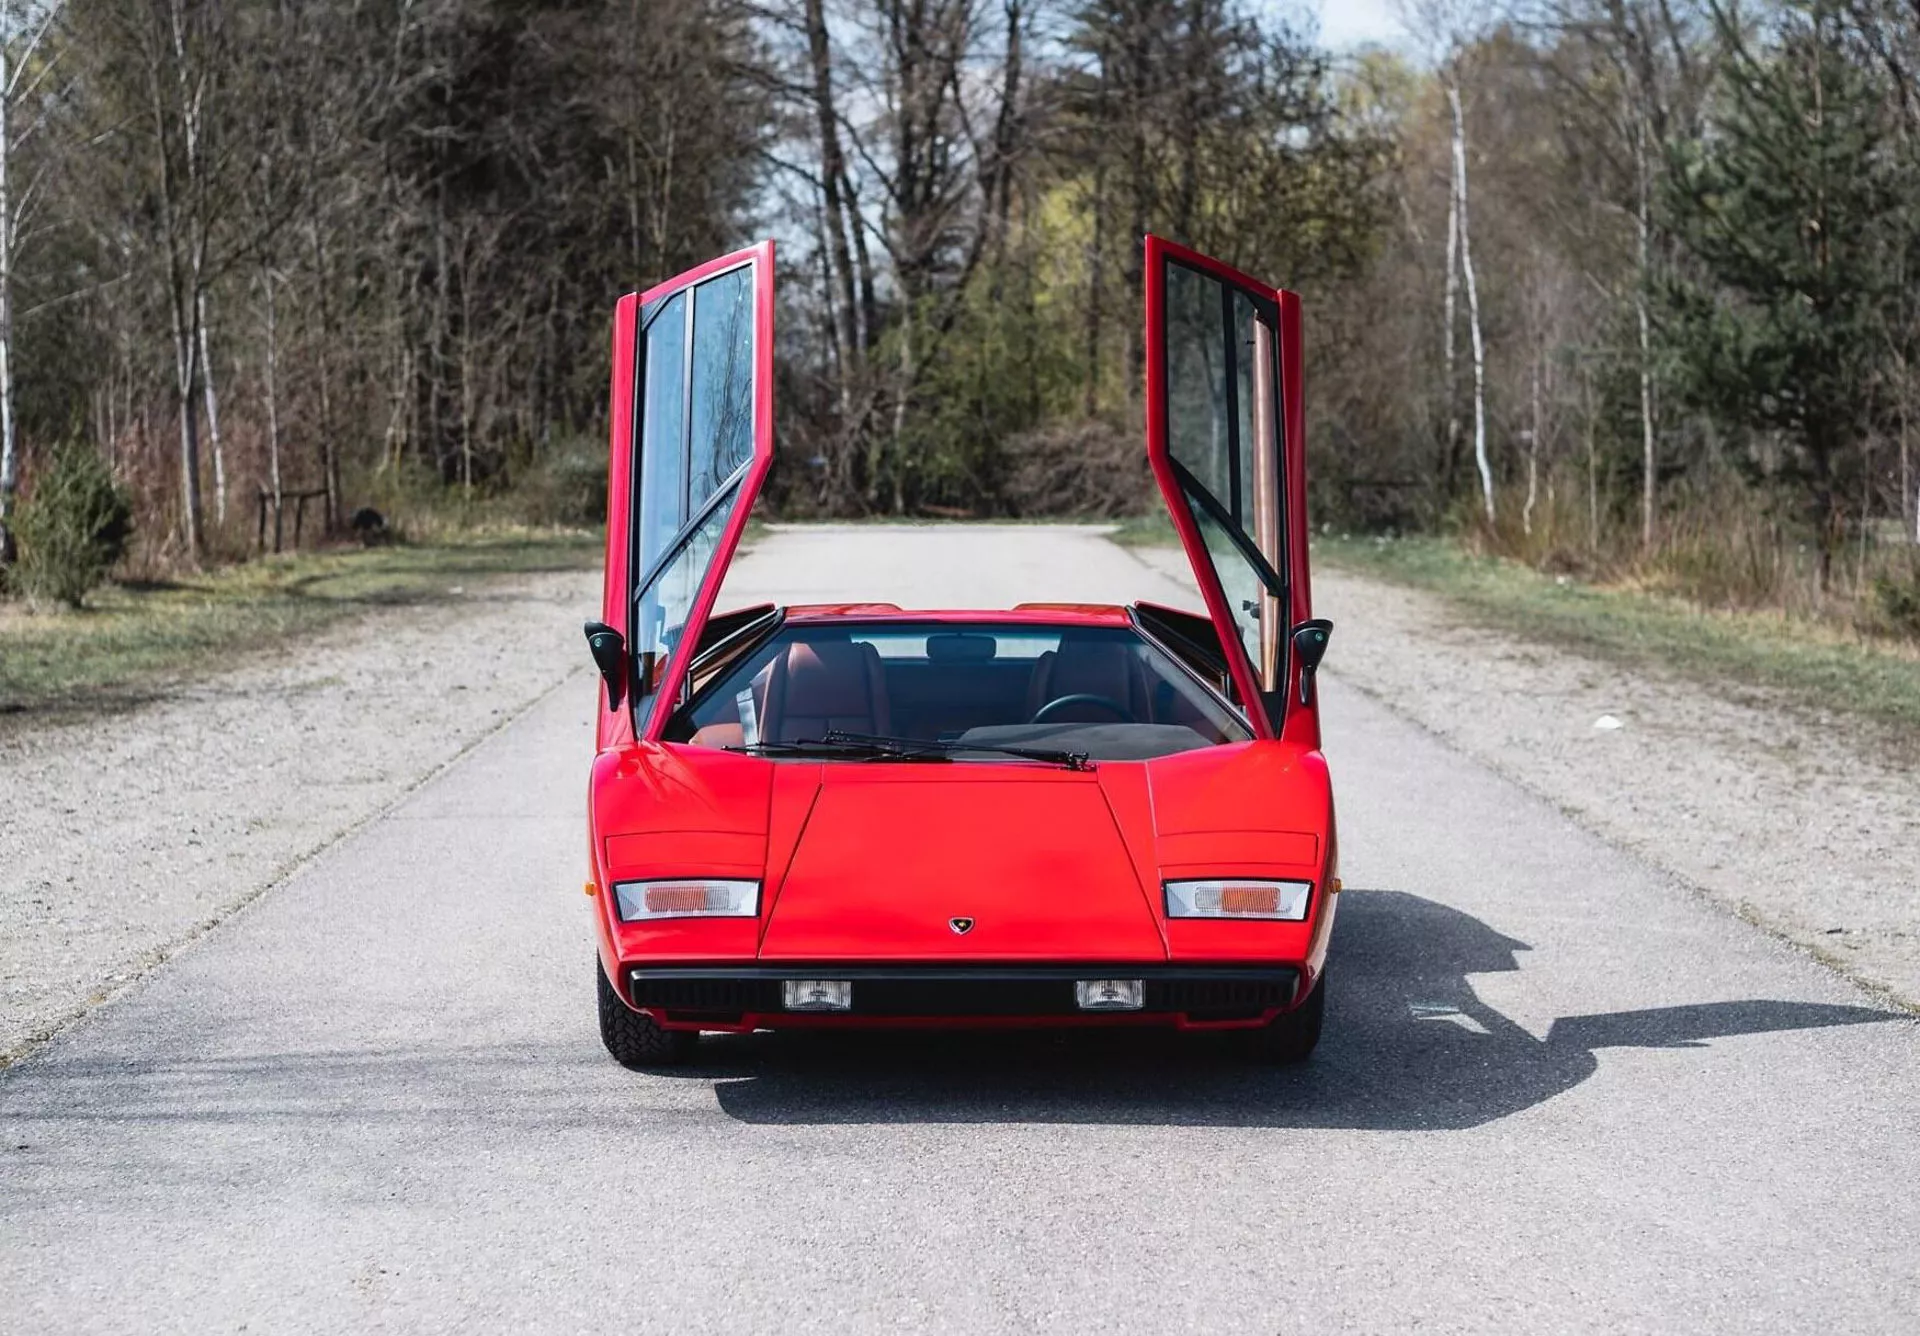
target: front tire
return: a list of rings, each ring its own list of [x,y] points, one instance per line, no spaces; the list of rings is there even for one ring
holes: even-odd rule
[[[1297,1064],[1308,1059],[1318,1042],[1323,1026],[1325,1007],[1325,973],[1324,969],[1306,1000],[1293,1009],[1278,1016],[1251,1035],[1254,1054],[1263,1061],[1282,1065]]]
[[[600,963],[596,959],[595,969],[600,1034],[607,1051],[621,1065],[632,1070],[645,1070],[683,1065],[691,1059],[698,1036],[698,1031],[667,1030],[649,1016],[631,1009],[613,987]]]

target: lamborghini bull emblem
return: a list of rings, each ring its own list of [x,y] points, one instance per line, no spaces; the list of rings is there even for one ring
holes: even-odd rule
[[[970,932],[976,923],[973,917],[953,917],[948,920],[948,925],[955,934],[964,935]]]

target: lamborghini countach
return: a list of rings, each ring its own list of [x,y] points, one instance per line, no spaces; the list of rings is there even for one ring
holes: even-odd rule
[[[619,303],[614,322],[609,512],[602,614],[586,631],[601,678],[588,822],[600,1035],[615,1060],[638,1069],[688,1061],[701,1033],[808,1027],[1152,1026],[1243,1031],[1252,1048],[1278,1062],[1305,1059],[1321,1035],[1328,945],[1338,889],[1334,811],[1313,682],[1331,627],[1312,616],[1308,576],[1299,298],[1166,241],[1146,238],[1146,452],[1205,609],[1029,603],[1000,610],[914,610],[883,603],[716,609],[715,602],[775,453],[773,245],[725,256]]]

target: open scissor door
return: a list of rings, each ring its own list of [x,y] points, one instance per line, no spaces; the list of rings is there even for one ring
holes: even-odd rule
[[[1193,569],[1240,700],[1259,735],[1294,737],[1318,745],[1317,713],[1290,679],[1289,630],[1310,617],[1304,502],[1304,421],[1301,409],[1298,298],[1152,235],[1145,239],[1147,432],[1151,466]]]
[[[773,244],[768,242],[707,263],[619,303],[615,322],[608,530],[603,620],[624,636],[631,670],[630,701],[611,705],[604,693],[599,737],[602,747],[639,736],[656,737],[686,679],[687,669],[773,457]]]

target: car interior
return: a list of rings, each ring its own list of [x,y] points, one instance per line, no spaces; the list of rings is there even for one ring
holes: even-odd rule
[[[1080,752],[1095,760],[1140,759],[1248,738],[1248,729],[1202,680],[1154,642],[1131,628],[1013,624],[899,623],[807,623],[786,627],[706,676],[665,733],[669,740],[733,749],[824,740],[832,732],[952,744],[1043,746]]]

